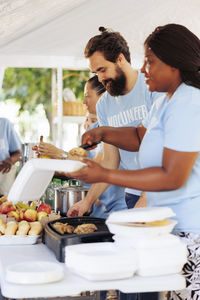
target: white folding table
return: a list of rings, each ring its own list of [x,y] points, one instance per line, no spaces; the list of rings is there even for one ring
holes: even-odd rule
[[[89,281],[69,271],[64,263],[58,262],[53,252],[47,248],[44,244],[40,243],[34,245],[10,246],[0,245],[0,278],[1,292],[4,297],[13,299],[26,298],[38,298],[61,297],[77,295],[84,291],[116,290],[119,290],[125,293],[158,292],[173,290],[177,290],[185,288],[185,280],[183,276],[178,274],[156,277],[144,277],[134,276],[128,279],[107,281]],[[65,274],[63,280],[53,283],[37,285],[32,285],[14,284],[10,283],[5,280],[5,273],[6,267],[12,264],[22,262],[31,262],[40,261],[56,262],[63,266]]]

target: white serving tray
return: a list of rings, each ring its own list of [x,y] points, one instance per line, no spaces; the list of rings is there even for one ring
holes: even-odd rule
[[[52,262],[42,261],[36,261],[32,262],[23,262],[11,265],[7,267],[6,272],[6,281],[17,284],[41,284],[60,281],[64,276],[64,271],[62,266]]]
[[[40,235],[31,236],[31,235],[22,236],[16,235],[2,235],[4,236],[0,236],[0,245],[30,245],[35,244],[40,236]]]
[[[47,187],[53,176],[55,171],[67,172],[71,172],[79,170],[85,166],[85,164],[79,161],[71,160],[42,159],[36,158],[37,159],[32,159],[27,162],[23,167],[16,178],[9,192],[8,197],[8,201],[15,203],[19,201],[25,202],[38,200],[44,193]]]

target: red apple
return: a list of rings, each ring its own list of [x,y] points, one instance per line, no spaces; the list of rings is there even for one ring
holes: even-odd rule
[[[31,209],[27,209],[24,213],[23,211],[23,219],[27,221],[32,222],[36,221],[37,218],[37,214],[36,210]]]
[[[48,214],[52,213],[51,212],[51,208],[49,204],[43,203],[44,204],[40,204],[37,210],[37,212],[39,212],[43,211],[47,213]]]
[[[11,211],[7,213],[7,216],[10,217],[14,217],[17,222],[20,220],[20,214],[18,210],[14,211]]]
[[[16,211],[16,209],[15,205],[11,202],[5,201],[7,202],[3,202],[0,207],[0,213],[5,214],[6,214],[11,211]]]

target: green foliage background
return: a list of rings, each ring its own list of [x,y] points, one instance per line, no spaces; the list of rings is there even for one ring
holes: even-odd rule
[[[5,72],[3,84],[3,91],[0,100],[5,102],[7,99],[11,99],[20,105],[19,114],[25,111],[29,111],[30,114],[35,112],[37,105],[42,104],[44,108],[45,112],[51,128],[52,130],[52,115],[51,92],[51,81],[52,69],[26,68],[8,68]],[[63,80],[63,88],[69,87],[74,93],[78,101],[83,101],[85,80],[79,76],[73,76],[73,74],[77,73],[86,77],[89,78],[90,73],[89,70],[80,71],[68,70],[63,70],[63,76],[70,74],[72,75]]]

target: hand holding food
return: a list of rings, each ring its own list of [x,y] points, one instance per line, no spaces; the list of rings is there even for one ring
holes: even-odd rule
[[[45,156],[48,156],[49,158],[56,159],[62,159],[62,156],[63,150],[60,149],[49,143],[47,143],[41,142],[37,147],[37,153],[38,153],[40,158]]]
[[[82,135],[82,144],[86,144],[91,145],[94,143],[96,143],[102,141],[103,135],[103,133],[104,127],[99,127],[97,128],[96,128],[89,130]]]

